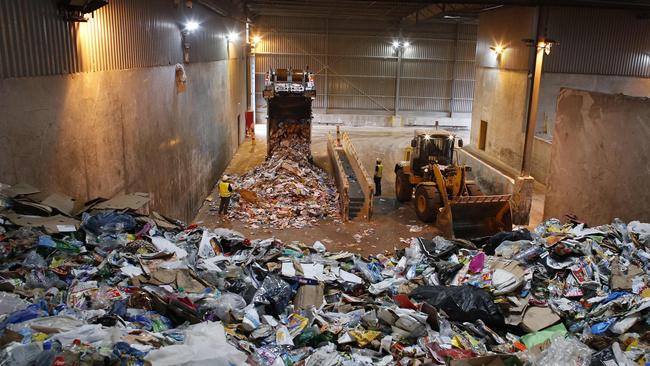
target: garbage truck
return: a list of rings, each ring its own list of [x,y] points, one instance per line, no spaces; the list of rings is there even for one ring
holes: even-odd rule
[[[467,178],[467,172],[471,171],[470,167],[459,164],[455,158],[454,151],[456,137],[450,132],[437,129],[433,131],[416,130],[410,146],[405,149],[405,159],[395,165],[395,190],[397,201],[408,202],[415,196],[414,206],[418,218],[425,222],[434,222],[446,237],[471,238],[492,235],[500,231],[512,231],[510,195],[484,195],[476,183]],[[458,148],[462,147],[462,140],[458,139]]]
[[[308,150],[311,142],[312,102],[317,94],[314,81],[314,74],[305,69],[281,69],[269,70],[266,74],[263,95],[267,103],[267,158],[272,156],[275,149],[285,143],[304,142]],[[311,150],[306,152],[311,161]]]

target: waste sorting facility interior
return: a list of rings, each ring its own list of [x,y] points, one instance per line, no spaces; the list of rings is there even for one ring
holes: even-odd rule
[[[161,365],[217,363],[211,346],[231,364],[385,365],[433,362],[457,365],[507,362],[511,356],[531,365],[558,364],[626,365],[650,363],[650,190],[650,2],[643,0],[301,0],[0,0],[0,364],[63,365],[85,353],[95,361]],[[285,114],[270,78],[279,69],[291,69],[315,87],[315,96],[288,97],[297,107]],[[455,150],[437,177],[438,160],[423,156],[411,173],[404,164],[439,130],[448,131]],[[461,239],[453,224],[491,228],[488,234]],[[448,185],[440,197],[439,181],[461,176],[471,184]],[[412,175],[413,194],[401,199],[405,171]],[[479,212],[464,223],[460,212]],[[292,121],[269,120],[270,112]],[[421,205],[436,206],[424,214]]]

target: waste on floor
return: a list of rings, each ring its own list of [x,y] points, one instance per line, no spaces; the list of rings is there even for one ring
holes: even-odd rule
[[[229,217],[246,223],[248,227],[254,229],[263,227],[284,228],[290,227],[301,228],[314,225],[324,218],[338,219],[339,215],[338,193],[335,184],[328,175],[309,160],[310,145],[308,141],[297,138],[282,140],[267,160],[249,172],[241,176],[232,178],[235,191],[229,212]],[[211,205],[212,211],[218,211],[219,201],[214,201]]]
[[[408,246],[394,253],[363,257],[347,252],[329,252],[322,243],[283,243],[272,238],[253,240],[229,229],[208,229],[171,220],[153,212],[144,214],[147,195],[124,195],[107,201],[96,200],[75,212],[63,195],[36,200],[33,188],[23,185],[3,189],[0,198],[0,239],[2,258],[0,269],[0,365],[308,365],[412,365],[435,364],[468,365],[643,365],[650,361],[650,290],[647,283],[650,266],[650,225],[636,221],[596,226],[548,220],[531,232],[524,229],[470,241],[438,237],[412,238]]]

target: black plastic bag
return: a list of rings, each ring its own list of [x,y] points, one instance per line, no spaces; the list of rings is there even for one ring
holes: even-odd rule
[[[131,215],[113,212],[101,212],[92,216],[85,214],[82,221],[82,228],[91,233],[97,236],[104,234],[115,234],[132,231],[137,225],[135,220]]]
[[[482,247],[484,252],[488,255],[495,255],[495,250],[502,242],[507,240],[511,241],[526,240],[532,240],[532,237],[528,229],[524,229],[511,231],[507,232],[500,232],[490,237],[484,237],[470,240],[478,247]]]
[[[419,301],[423,301],[446,313],[450,320],[462,322],[473,322],[479,319],[483,320],[486,324],[498,326],[504,325],[504,318],[499,307],[495,304],[491,295],[487,292],[481,289],[469,285],[448,287],[442,286],[420,286],[411,292],[410,297]]]

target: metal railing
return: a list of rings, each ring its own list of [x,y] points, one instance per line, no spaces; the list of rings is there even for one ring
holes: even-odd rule
[[[354,146],[352,143],[348,133],[344,132],[341,139],[343,148],[354,171],[364,195],[364,205],[362,208],[361,213],[366,219],[370,220],[372,216],[373,206],[373,198],[375,189],[373,180],[364,167]]]

